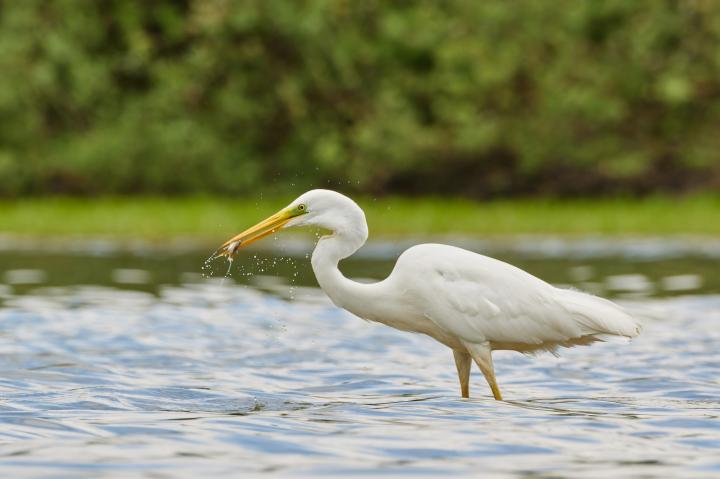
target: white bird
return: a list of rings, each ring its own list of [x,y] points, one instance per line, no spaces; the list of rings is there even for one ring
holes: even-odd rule
[[[334,191],[318,189],[306,192],[280,211],[224,243],[216,254],[232,257],[237,250],[283,228],[311,225],[318,226],[333,232],[320,238],[312,255],[312,267],[319,284],[334,304],[364,319],[385,324],[400,330],[426,334],[453,350],[463,398],[469,396],[469,379],[472,359],[478,365],[497,400],[503,399],[495,378],[491,352],[495,350],[510,350],[529,353],[592,343],[607,335],[634,337],[640,332],[640,325],[614,302],[577,291],[557,288],[510,264],[460,248],[441,244],[423,244],[411,247],[402,253],[390,275],[384,280],[370,284],[361,284],[346,278],[338,268],[338,263],[358,250],[369,236],[364,211],[351,199]]]

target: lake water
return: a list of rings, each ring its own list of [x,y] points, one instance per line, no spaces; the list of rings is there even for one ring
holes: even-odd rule
[[[507,260],[555,284],[571,285],[616,299],[648,316],[642,335],[629,344],[609,342],[531,358],[512,352],[495,352],[496,373],[506,401],[494,401],[479,371],[473,370],[470,400],[460,399],[451,351],[427,338],[366,322],[334,307],[315,286],[303,242],[276,243],[273,251],[241,253],[230,279],[221,284],[225,264],[217,264],[218,278],[205,278],[199,273],[208,251],[181,244],[159,249],[140,244],[121,248],[102,242],[53,245],[0,242],[0,472],[3,477],[246,477],[271,473],[290,476],[405,476],[472,475],[487,477],[720,477],[720,243],[688,240],[561,241],[550,238],[528,238],[502,243],[463,243],[471,248]],[[403,244],[373,242],[342,267],[350,277],[368,279],[386,276]]]

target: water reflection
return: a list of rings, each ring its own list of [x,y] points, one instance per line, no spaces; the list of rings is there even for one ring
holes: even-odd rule
[[[478,372],[473,373],[473,399],[459,400],[451,354],[429,339],[361,321],[333,307],[315,287],[304,257],[272,263],[272,254],[262,254],[237,266],[245,273],[224,284],[197,276],[205,253],[157,254],[110,252],[91,255],[5,251],[0,254],[0,299],[0,425],[0,454],[6,476],[95,477],[102,474],[188,477],[276,472],[295,475],[433,475],[438,474],[559,477],[708,477],[720,474],[720,401],[719,397],[720,293],[717,258],[671,255],[647,261],[625,255],[559,258],[518,251],[499,251],[499,255],[553,282],[583,287],[589,283],[650,315],[643,334],[631,344],[606,343],[532,358],[509,352],[498,352],[495,366],[508,401],[494,402]],[[376,252],[343,266],[351,276],[373,278],[385,275],[393,263]],[[42,271],[39,281],[28,282],[22,271]]]

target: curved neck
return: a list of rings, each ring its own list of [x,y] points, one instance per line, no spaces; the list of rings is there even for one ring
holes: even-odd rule
[[[312,255],[312,267],[320,286],[337,306],[353,311],[356,305],[360,306],[367,301],[367,289],[369,285],[358,283],[346,278],[338,268],[339,261],[350,256],[358,250],[365,242],[367,235],[361,232],[351,233],[340,233],[336,233],[320,238]]]

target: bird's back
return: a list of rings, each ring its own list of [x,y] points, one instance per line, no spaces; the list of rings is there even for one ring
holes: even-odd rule
[[[591,342],[601,335],[635,336],[639,331],[639,326],[622,308],[607,300],[577,291],[557,288],[518,268],[498,260],[455,247],[437,244],[424,244],[410,248],[401,255],[389,279],[409,294],[405,295],[411,306],[442,329],[467,342],[491,342],[495,349],[511,349],[529,352],[542,349],[553,350],[559,346],[569,346]]]

